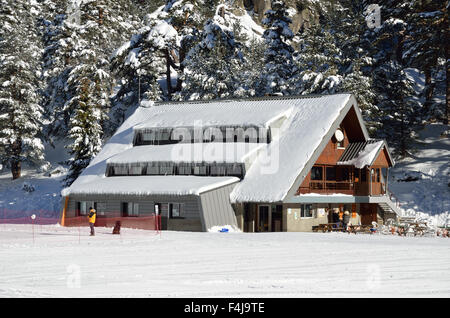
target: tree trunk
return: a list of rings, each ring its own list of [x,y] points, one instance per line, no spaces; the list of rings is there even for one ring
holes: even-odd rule
[[[103,8],[99,7],[98,10],[98,22],[101,26],[103,23]]]
[[[444,120],[444,124],[447,125],[449,124],[450,120],[450,66],[448,61],[449,61],[450,56],[448,56],[449,51],[447,48],[446,68],[446,108]],[[447,47],[449,46],[447,43]]]
[[[434,90],[434,85],[432,82],[432,74],[431,69],[432,68],[428,67],[424,70],[425,80],[425,86],[424,91],[425,99],[423,113],[425,115],[427,115],[430,109],[432,102],[432,98]]]
[[[166,79],[167,89],[168,99],[171,100],[173,91],[172,87],[171,78],[170,65],[171,67],[171,59],[168,48],[167,50],[166,48],[164,51],[166,62]]]
[[[186,49],[184,44],[182,42],[179,52],[179,74],[177,79],[176,90],[178,92],[182,90],[182,82],[181,78],[180,78],[184,71],[184,67],[183,62],[185,58],[186,54]]]
[[[21,177],[21,162],[16,160],[12,161],[11,162],[11,171],[13,180],[17,179]]]
[[[444,35],[446,36],[443,38],[448,40],[444,42],[446,42],[445,45],[445,57],[446,61],[445,65],[446,69],[446,95],[445,116],[443,121],[445,125],[448,125],[450,121],[450,67],[449,63],[450,55],[450,42],[449,44],[448,38],[450,35],[449,26],[448,13],[446,9],[444,9],[444,14],[445,18],[444,23]]]

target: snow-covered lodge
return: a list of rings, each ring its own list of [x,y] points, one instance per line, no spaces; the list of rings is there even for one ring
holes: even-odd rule
[[[354,96],[349,93],[323,96],[268,97],[236,100],[154,103],[146,101],[128,118],[74,183],[63,191],[63,218],[67,221],[72,217],[86,214],[90,205],[97,209],[98,219],[112,215],[118,215],[137,218],[135,224],[139,224],[139,218],[155,214],[161,215],[163,229],[172,230],[206,231],[215,227],[229,226],[248,232],[287,231],[311,231],[313,226],[331,221],[331,210],[350,211],[352,224],[369,224],[373,221],[382,221],[395,216],[397,209],[388,192],[388,170],[394,164],[385,141],[370,139]]]

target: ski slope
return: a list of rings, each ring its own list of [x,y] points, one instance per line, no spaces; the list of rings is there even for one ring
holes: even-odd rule
[[[160,236],[148,231],[124,229],[121,236],[113,236],[110,229],[96,227],[96,237],[88,237],[88,228],[64,228],[53,225],[35,227],[34,244],[31,225],[0,225],[0,297],[231,297],[381,297],[450,297],[450,238],[422,238],[374,235],[351,235],[340,233],[213,233],[163,232]]]

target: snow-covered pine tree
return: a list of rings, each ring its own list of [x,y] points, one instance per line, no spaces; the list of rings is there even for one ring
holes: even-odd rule
[[[433,97],[436,85],[436,78],[438,71],[438,61],[440,57],[448,62],[450,56],[448,40],[450,36],[448,22],[448,10],[449,2],[441,1],[432,1],[414,0],[410,2],[410,11],[407,20],[407,24],[405,44],[403,57],[405,61],[409,66],[417,68],[423,72],[425,76],[425,85],[423,93],[424,102],[423,107],[423,111],[424,119],[439,117],[443,116],[444,120],[449,120],[448,101],[444,111],[440,110],[433,102]],[[450,93],[450,79],[446,78],[447,93]],[[447,70],[450,66],[447,63]],[[442,113],[447,112],[446,116]]]
[[[353,93],[357,100],[370,134],[375,135],[376,129],[381,126],[378,117],[378,107],[374,104],[375,100],[375,94],[370,69],[372,63],[372,59],[370,49],[371,45],[364,34],[370,30],[366,20],[368,1],[339,0],[331,9],[324,13],[327,15],[327,23],[333,31],[333,35],[335,39],[335,45],[341,50],[341,57],[339,63],[339,73],[342,77],[342,82],[340,86],[340,91]]]
[[[372,55],[374,59],[372,70],[372,76],[374,91],[376,94],[376,105],[379,107],[382,129],[377,131],[377,135],[387,139],[390,144],[394,146],[395,153],[404,158],[409,155],[413,146],[411,141],[414,139],[414,132],[420,122],[420,104],[412,85],[412,81],[406,76],[405,69],[403,62],[403,53],[405,37],[406,22],[396,17],[402,15],[402,11],[406,7],[386,1],[384,13],[385,18],[380,27],[374,29],[368,35],[373,41],[373,51]]]
[[[201,13],[208,7],[203,0],[167,0],[164,6],[151,14],[144,16],[144,26],[114,53],[111,58],[111,64],[115,75],[119,80],[118,90],[113,100],[114,110],[113,119],[116,128],[123,120],[125,112],[131,107],[137,105],[138,99],[147,98],[154,100],[171,99],[174,93],[181,90],[181,75],[184,71],[183,61],[187,53],[197,40],[199,27],[201,27],[204,17]],[[172,80],[173,76],[177,80],[175,85]]]
[[[340,86],[343,78],[340,73],[340,69],[342,61],[342,53],[335,41],[335,36],[333,35],[326,22],[322,19],[319,23],[311,26],[298,34],[298,41],[299,49],[296,55],[295,61],[297,65],[298,71],[291,80],[293,89],[296,94],[331,94],[340,90]]]
[[[38,65],[41,54],[40,42],[36,30],[37,20],[40,14],[40,8],[38,3],[20,0],[14,1],[0,0],[0,19],[1,23],[0,32],[0,162],[7,164],[11,169],[13,180],[21,176],[22,163],[39,164],[44,163],[43,144],[41,139],[42,121],[42,109],[39,105],[39,78]]]
[[[65,21],[66,28],[71,31],[72,48],[70,57],[72,61],[65,88],[69,92],[71,97],[64,105],[63,112],[70,115],[69,130],[69,137],[73,142],[67,146],[72,157],[68,162],[69,166],[69,174],[65,180],[66,185],[70,185],[96,154],[100,151],[105,123],[108,118],[107,114],[109,110],[109,97],[111,90],[111,77],[109,73],[109,62],[107,58],[110,46],[106,31],[113,37],[115,33],[113,28],[107,26],[108,16],[108,11],[104,1],[91,1],[85,0],[78,9],[81,11],[79,19]],[[111,23],[117,22],[111,19]]]
[[[118,89],[113,99],[113,111],[111,120],[116,127],[122,123],[125,118],[126,111],[131,107],[137,105],[139,100],[146,98],[157,101],[162,99],[163,94],[158,79],[160,74],[164,72],[164,59],[163,54],[160,50],[160,47],[165,47],[166,41],[172,42],[176,41],[176,31],[164,20],[153,20],[146,21],[147,25],[143,27],[125,43],[112,54],[111,59],[111,65],[114,75],[118,80]]]
[[[182,90],[182,79],[184,72],[184,60],[188,52],[199,40],[199,33],[205,21],[214,15],[215,11],[215,6],[216,0],[168,0],[163,12],[160,16],[160,19],[164,19],[178,32],[178,43],[175,49],[165,51],[166,75],[166,82],[168,99],[171,99],[173,94]],[[172,86],[171,73],[177,71],[177,81],[175,87]],[[179,93],[176,98],[180,98]]]
[[[364,66],[371,65],[366,60],[370,58],[358,58],[353,61],[345,73],[340,89],[343,92],[349,92],[353,93],[358,102],[358,106],[361,110],[364,119],[370,135],[376,135],[376,131],[380,126],[379,117],[378,119],[379,108],[374,104],[376,95],[374,90],[372,77],[365,74],[362,69]]]
[[[71,109],[66,107],[66,102],[72,98],[72,91],[67,83],[69,74],[78,62],[79,40],[83,40],[84,45],[95,52],[95,64],[102,69],[104,73],[109,73],[109,56],[119,43],[123,42],[140,24],[136,17],[130,14],[130,2],[123,0],[118,1],[108,0],[84,0],[80,1],[70,0],[53,1],[49,0],[45,2],[53,14],[43,22],[43,30],[45,46],[43,72],[46,83],[46,87],[44,91],[45,108],[49,115],[50,124],[49,129],[49,135],[58,138],[65,138],[69,129],[69,123],[71,115]],[[109,86],[113,85],[113,78],[108,76]],[[106,90],[109,96],[111,87]]]
[[[262,22],[266,29],[262,36],[267,46],[264,56],[265,67],[262,76],[262,81],[265,83],[264,90],[257,95],[272,94],[281,94],[285,95],[289,94],[289,81],[295,72],[295,66],[293,57],[294,49],[290,43],[294,35],[289,25],[292,21],[289,17],[288,8],[283,0],[271,0],[271,9],[265,12],[265,17]]]
[[[44,129],[46,138],[52,143],[53,137],[60,138],[64,138],[67,134],[70,116],[70,114],[63,112],[64,104],[71,98],[70,92],[65,89],[71,63],[71,48],[76,44],[69,33],[66,32],[66,28],[64,23],[67,17],[66,13],[67,1],[47,1],[44,5],[44,11],[48,13],[42,18],[40,27],[44,46],[44,50],[41,64],[42,70],[42,78],[44,86],[41,92],[42,97],[41,104],[45,112],[44,115],[47,119],[49,123]]]
[[[413,147],[412,144],[415,138],[415,129],[417,126],[417,114],[418,102],[414,95],[415,93],[411,82],[407,77],[401,65],[396,60],[390,60],[375,69],[373,79],[378,92],[377,99],[377,104],[380,110],[378,116],[382,127],[377,132],[377,136],[388,140],[391,147],[395,148],[393,153],[403,158],[409,155]]]
[[[233,96],[235,92],[240,86],[241,79],[240,74],[243,61],[243,55],[241,50],[242,44],[236,41],[234,36],[233,27],[230,22],[224,19],[225,15],[216,14],[213,19],[209,19],[205,24],[202,32],[200,36],[201,41],[189,51],[183,63],[184,68],[183,81],[183,86],[180,94],[182,99],[186,100],[209,99],[222,98]],[[218,6],[217,12],[221,11],[224,6]]]
[[[264,70],[265,65],[264,60],[264,54],[267,48],[265,42],[254,38],[248,41],[242,48],[242,50],[244,57],[244,62],[241,67],[239,76],[240,78],[239,87],[234,91],[234,96],[242,98],[256,96],[257,94],[261,95],[264,90],[265,82],[261,76]]]
[[[66,162],[69,166],[69,172],[64,181],[66,186],[70,186],[74,181],[88,165],[93,157],[101,150],[102,140],[102,128],[99,119],[102,115],[102,111],[96,104],[92,96],[96,94],[96,83],[93,83],[89,77],[85,76],[77,79],[78,83],[77,88],[77,96],[73,98],[77,105],[75,112],[70,121],[69,137],[74,141],[68,147],[72,157]]]

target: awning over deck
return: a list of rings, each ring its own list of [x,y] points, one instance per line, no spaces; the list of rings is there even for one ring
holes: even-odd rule
[[[377,139],[370,139],[364,142],[358,142],[350,143],[345,150],[336,164],[341,165],[350,165],[354,166],[359,169],[360,169],[366,166],[371,166],[378,156],[381,150],[384,148],[387,150],[388,158],[392,166],[394,162],[389,152],[385,141]]]

